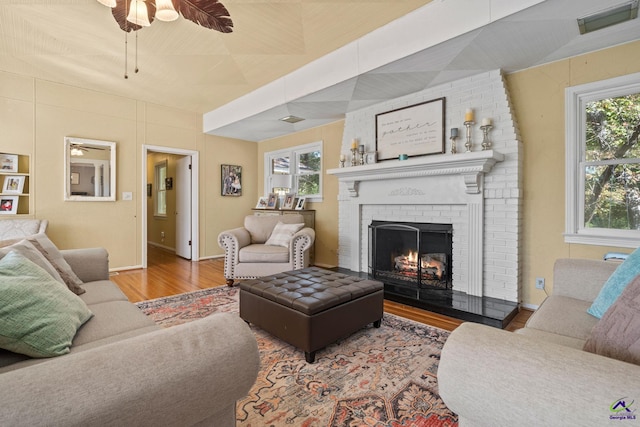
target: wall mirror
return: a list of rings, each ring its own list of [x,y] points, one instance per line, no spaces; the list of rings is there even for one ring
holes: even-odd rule
[[[116,187],[116,142],[69,137],[65,137],[65,187],[64,201],[115,201]]]

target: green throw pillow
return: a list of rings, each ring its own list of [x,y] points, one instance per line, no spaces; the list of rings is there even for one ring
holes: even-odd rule
[[[17,252],[12,251],[0,260],[0,348],[38,358],[56,356],[66,354],[79,327],[89,320],[93,315],[84,302],[64,285],[51,277],[46,271]]]

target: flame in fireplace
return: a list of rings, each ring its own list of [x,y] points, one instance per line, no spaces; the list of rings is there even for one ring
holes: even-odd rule
[[[409,251],[409,254],[395,257],[395,266],[398,271],[402,271],[417,272],[418,266],[418,252]],[[436,276],[441,280],[444,273],[444,264],[428,255],[422,255],[420,262],[420,266],[421,270],[432,269],[436,269]]]

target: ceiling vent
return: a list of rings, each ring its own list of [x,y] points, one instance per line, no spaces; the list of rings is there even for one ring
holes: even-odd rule
[[[625,3],[582,18],[577,19],[578,23],[580,34],[584,34],[602,29],[614,25],[628,21],[636,18],[638,14],[638,0],[633,0]]]

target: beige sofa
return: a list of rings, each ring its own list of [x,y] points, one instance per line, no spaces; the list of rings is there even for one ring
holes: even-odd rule
[[[259,358],[256,341],[248,326],[235,314],[219,314],[171,328],[161,329],[130,302],[114,283],[109,280],[107,251],[101,249],[62,250],[65,259],[84,284],[85,293],[80,295],[94,316],[78,330],[69,354],[45,359],[32,359],[0,349],[0,418],[2,425],[21,426],[49,425],[54,426],[183,426],[194,425],[235,426],[235,401],[245,396],[257,377]]]
[[[530,318],[525,327],[513,333],[477,324],[465,323],[452,332],[443,349],[438,371],[439,392],[447,406],[459,416],[460,426],[579,426],[630,425],[633,421],[612,418],[626,415],[628,411],[616,412],[621,406],[613,408],[620,399],[629,404],[635,401],[630,410],[638,409],[640,398],[640,366],[583,351],[584,344],[598,320],[586,312],[608,278],[619,264],[613,262],[573,259],[561,259],[556,262],[554,269],[553,292]]]
[[[315,231],[309,227],[304,227],[304,219],[302,215],[294,214],[292,215],[247,215],[244,220],[244,226],[221,232],[218,237],[218,245],[225,250],[224,267],[224,275],[227,280],[227,284],[232,285],[235,279],[252,279],[282,272],[302,269],[309,266],[309,252],[315,238]],[[279,222],[286,225],[293,224],[299,224],[302,229],[290,235],[285,244],[272,244],[273,233]]]

